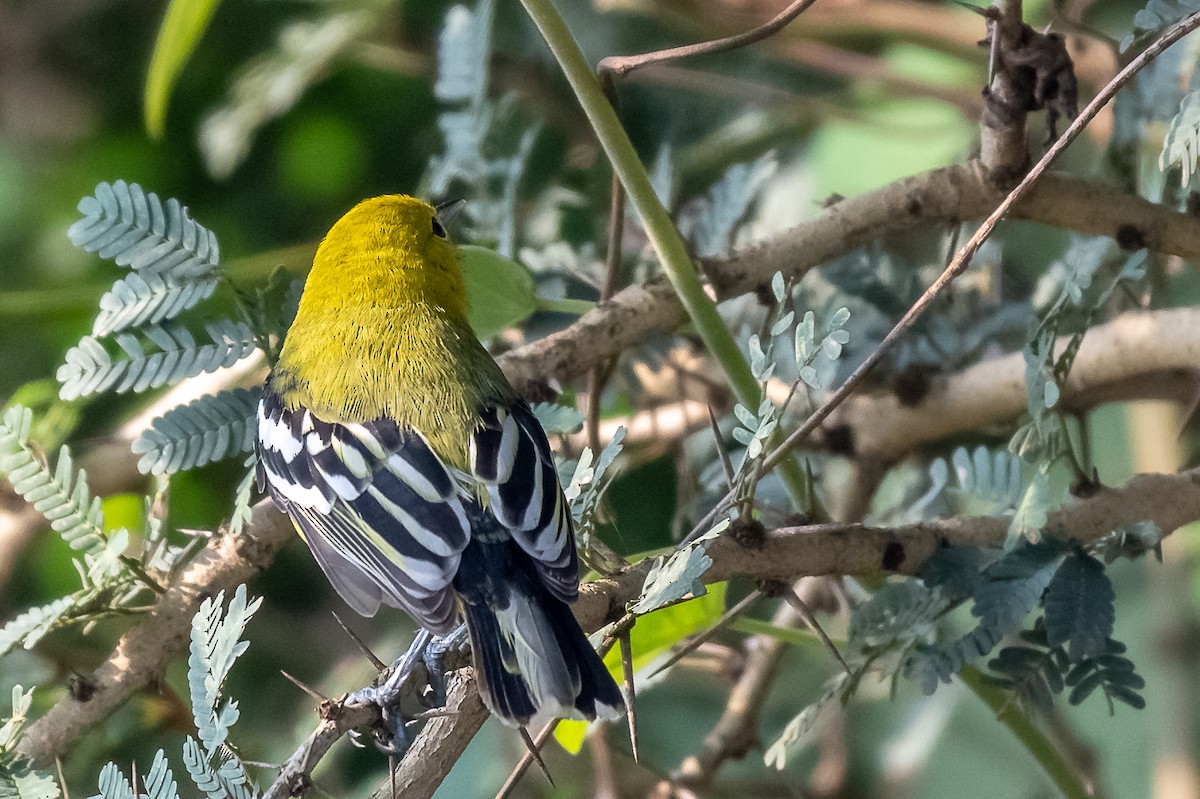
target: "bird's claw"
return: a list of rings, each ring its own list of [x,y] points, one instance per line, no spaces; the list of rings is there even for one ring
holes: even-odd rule
[[[404,706],[409,698],[425,709],[442,707],[446,700],[446,685],[443,664],[449,654],[463,650],[469,641],[465,625],[461,625],[447,636],[438,639],[425,630],[420,630],[406,652],[394,663],[381,683],[360,689],[348,695],[346,701],[351,703],[376,705],[380,710],[382,723],[372,732],[373,742],[377,749],[390,756],[401,757],[413,743],[407,727],[417,719],[417,714],[407,712]],[[354,735],[354,741],[360,740],[360,735]]]

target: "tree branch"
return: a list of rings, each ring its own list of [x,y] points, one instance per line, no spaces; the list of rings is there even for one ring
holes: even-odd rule
[[[233,589],[270,564],[280,548],[293,537],[291,524],[269,501],[258,503],[243,535],[216,534],[205,549],[179,573],[148,616],[125,633],[105,662],[88,676],[88,692],[70,692],[40,718],[26,728],[17,751],[38,767],[47,767],[66,752],[86,732],[126,702],[134,693],[160,681],[168,665],[187,648],[191,620],[204,599],[223,589]]]
[[[991,186],[976,163],[941,168],[906,178],[830,206],[816,218],[724,258],[706,260],[701,264],[719,299],[733,298],[767,284],[777,271],[787,278],[799,278],[814,268],[888,234],[926,226],[948,225],[986,216],[1005,195]],[[506,353],[498,359],[518,392],[555,380],[564,382],[584,374],[593,366],[645,341],[652,334],[673,331],[687,318],[665,277],[620,290],[609,302],[599,304],[566,329]],[[1014,207],[1012,215],[1058,228],[1140,244],[1152,250],[1200,262],[1200,220],[1099,183],[1050,172]]]
[[[84,701],[69,694],[27,729],[18,751],[31,761],[44,766],[65,753],[79,738],[139,690],[159,680],[167,665],[185,649],[190,620],[204,597],[243,582],[270,562],[280,547],[292,538],[291,524],[268,502],[261,502],[242,536],[219,535],[180,573],[147,619],[126,632],[109,658],[88,678],[93,689]],[[1008,532],[1008,517],[980,517],[920,523],[892,528],[873,528],[858,524],[834,524],[783,528],[766,533],[760,548],[748,549],[727,536],[716,539],[707,550],[714,563],[704,579],[712,583],[736,575],[785,580],[803,576],[835,574],[864,575],[892,572],[912,574],[943,545],[1001,546]],[[1123,524],[1149,519],[1167,533],[1200,516],[1200,473],[1199,469],[1174,475],[1140,474],[1120,488],[1104,488],[1096,495],[1050,514],[1047,530],[1061,530],[1082,542],[1094,540]],[[420,795],[436,786],[487,715],[466,675],[452,683],[450,705],[459,715],[436,718],[429,723],[397,770],[397,783]],[[583,586],[574,612],[584,629],[594,630],[623,615],[626,604],[640,594],[650,562],[644,561],[617,574]]]
[[[828,422],[831,427],[840,426],[849,434],[850,447],[857,454],[893,461],[925,443],[937,441],[963,432],[1014,419],[1026,410],[1025,365],[1022,352],[981,362],[949,377],[934,378],[931,390],[916,407],[904,407],[895,395],[860,395],[849,400]],[[1194,399],[1200,376],[1200,308],[1187,308],[1158,311],[1126,313],[1088,331],[1063,390],[1062,407],[1067,410],[1087,410],[1102,402],[1139,398]],[[1058,342],[1056,350],[1065,346],[1065,337]]]

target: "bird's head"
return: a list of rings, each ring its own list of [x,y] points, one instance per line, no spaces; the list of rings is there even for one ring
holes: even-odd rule
[[[448,313],[465,319],[467,306],[465,288],[456,253],[438,209],[419,199],[405,195],[385,195],[361,201],[334,224],[318,248],[304,294],[323,303],[338,298],[350,298],[373,304],[401,307],[406,303],[420,302],[435,305]]]

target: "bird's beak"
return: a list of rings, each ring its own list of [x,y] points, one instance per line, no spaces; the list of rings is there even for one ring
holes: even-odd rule
[[[466,204],[466,199],[457,199],[443,202],[435,206],[438,216],[443,225],[449,225],[452,220],[462,211]]]

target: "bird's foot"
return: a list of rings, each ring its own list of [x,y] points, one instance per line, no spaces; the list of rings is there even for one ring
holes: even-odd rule
[[[402,756],[413,742],[408,726],[419,719],[422,711],[443,706],[446,700],[445,662],[450,655],[464,651],[468,643],[465,625],[461,625],[447,636],[438,639],[424,629],[419,631],[406,652],[384,674],[382,682],[358,690],[348,695],[346,701],[351,703],[376,705],[381,711],[382,724],[373,731],[374,745],[390,756]]]

